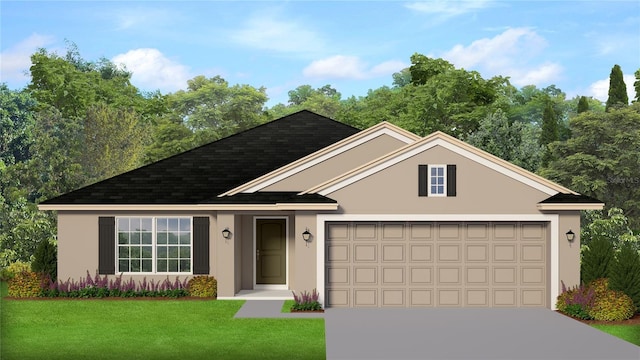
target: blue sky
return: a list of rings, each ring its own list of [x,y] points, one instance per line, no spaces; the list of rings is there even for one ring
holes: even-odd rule
[[[270,99],[268,105],[288,101],[287,91],[305,83],[317,87],[330,84],[346,97],[366,95],[368,90],[392,84],[392,74],[410,65],[410,56],[416,52],[432,57],[440,57],[468,70],[477,70],[486,78],[496,75],[510,76],[512,84],[518,87],[530,84],[543,87],[554,84],[572,97],[586,94],[606,101],[610,69],[615,63],[621,66],[632,98],[633,73],[640,68],[640,1],[434,1],[339,1],[237,2],[209,1],[184,2],[118,1],[106,2],[84,1],[0,1],[0,82],[6,82],[11,89],[20,89],[28,83],[29,56],[40,47],[65,55],[65,39],[77,44],[81,54],[86,60],[97,60],[102,57],[124,64],[133,72],[132,83],[142,90],[159,90],[166,93],[185,88],[187,80],[198,75],[212,76],[219,75],[232,84],[240,83],[265,88]]]

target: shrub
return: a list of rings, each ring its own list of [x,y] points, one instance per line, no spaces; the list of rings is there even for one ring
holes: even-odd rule
[[[57,278],[57,250],[55,245],[54,245],[46,239],[41,241],[36,249],[34,256],[34,260],[31,265],[31,269],[33,272],[42,273],[48,274],[50,278],[55,282]]]
[[[202,297],[217,297],[217,281],[214,277],[204,276],[197,276],[189,280],[187,287],[188,291],[191,296]]]
[[[612,290],[608,290],[604,295],[597,298],[594,305],[589,312],[589,314],[594,320],[614,321],[625,320],[632,317],[636,310],[632,299],[627,295],[619,291]]]
[[[607,237],[597,237],[582,252],[581,265],[581,282],[587,284],[598,278],[607,278],[609,274],[609,268],[614,256],[614,250],[612,242]]]
[[[564,283],[561,280],[562,292],[558,297],[556,307],[559,311],[571,316],[576,316],[585,319],[589,319],[589,311],[593,305],[596,299],[596,289],[588,286],[582,285],[567,289]]]
[[[21,271],[14,276],[9,282],[8,291],[8,295],[11,297],[23,298],[30,297],[36,297],[40,296],[41,292],[41,282],[42,278],[41,275],[30,271]]]
[[[23,271],[30,271],[31,267],[30,263],[20,261],[16,261],[0,271],[0,281],[8,281],[14,277],[17,274]]]
[[[301,292],[300,295],[296,295],[295,292],[293,294],[295,303],[293,305],[291,309],[292,310],[302,311],[306,311],[321,310],[322,307],[318,300],[319,298],[319,294],[315,288],[311,294],[305,291]]]
[[[640,255],[634,243],[626,242],[621,245],[620,249],[610,267],[610,289],[621,291],[632,299],[635,307],[640,310]]]

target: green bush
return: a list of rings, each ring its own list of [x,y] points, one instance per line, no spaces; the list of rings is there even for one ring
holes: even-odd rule
[[[34,260],[31,266],[31,271],[38,273],[43,273],[49,275],[50,279],[55,282],[57,279],[57,250],[55,245],[54,245],[46,239],[41,241],[36,249],[34,256]]]
[[[30,263],[20,261],[16,261],[7,267],[0,270],[0,281],[8,281],[14,277],[16,273],[17,274],[23,271],[30,271],[31,267]]]
[[[190,295],[197,297],[217,297],[217,281],[214,277],[206,276],[196,276],[189,280],[187,288]]]
[[[627,295],[619,291],[609,290],[602,296],[598,296],[593,306],[589,312],[589,314],[594,320],[617,321],[629,319],[634,315],[636,308],[633,303],[633,300]]]
[[[40,296],[42,290],[41,286],[42,280],[41,274],[36,273],[29,271],[21,271],[14,276],[9,282],[8,287],[8,294],[10,297],[23,298]]]
[[[587,319],[591,319],[591,316],[589,314],[588,310],[584,309],[583,305],[577,304],[568,304],[564,309],[563,313],[565,313],[570,316],[586,320]]]
[[[636,245],[629,242],[625,242],[620,247],[620,249],[610,267],[610,289],[621,291],[632,299],[635,307],[640,310],[640,256]]]
[[[594,303],[596,296],[596,292],[594,288],[583,284],[567,289],[563,281],[562,283],[562,293],[557,297],[556,307],[559,311],[568,315],[584,319],[590,319],[589,311]]]
[[[581,266],[581,282],[587,284],[599,278],[607,278],[609,275],[609,268],[614,258],[614,250],[613,243],[608,238],[599,236],[595,239],[582,251]]]

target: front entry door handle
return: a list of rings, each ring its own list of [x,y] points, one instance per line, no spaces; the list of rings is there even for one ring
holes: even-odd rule
[[[256,261],[259,261],[260,255],[260,251],[258,248],[256,251]]]

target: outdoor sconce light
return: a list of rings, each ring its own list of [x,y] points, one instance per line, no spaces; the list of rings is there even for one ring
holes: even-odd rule
[[[302,237],[304,241],[309,242],[311,237],[311,233],[310,233],[307,228],[302,234]]]
[[[575,237],[575,233],[571,230],[569,230],[566,234],[567,239],[571,244],[574,241]]]
[[[222,236],[226,239],[230,239],[231,235],[231,231],[227,228],[225,228],[222,232]]]

